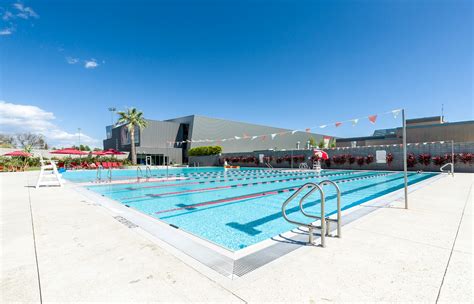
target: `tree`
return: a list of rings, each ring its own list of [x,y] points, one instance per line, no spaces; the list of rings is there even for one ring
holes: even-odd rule
[[[0,134],[0,147],[3,148],[15,148],[15,140],[13,136],[6,134]]]
[[[22,133],[16,134],[16,140],[20,147],[25,149],[30,149],[35,148],[44,149],[47,145],[44,138],[42,134],[36,134],[28,132],[29,133]]]
[[[136,165],[137,161],[136,158],[135,135],[135,128],[138,127],[139,129],[146,128],[148,123],[143,116],[143,112],[139,111],[135,108],[129,108],[126,113],[125,111],[118,112],[119,118],[118,123],[126,126],[130,134],[131,155],[132,165]]]
[[[325,146],[325,144],[324,139],[321,139],[318,144],[319,149],[320,148],[324,148]]]
[[[315,141],[314,137],[310,137],[309,139],[310,147],[315,147],[316,145],[316,139]]]

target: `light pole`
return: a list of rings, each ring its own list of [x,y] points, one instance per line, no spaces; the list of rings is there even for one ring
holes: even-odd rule
[[[296,149],[299,150],[300,150],[300,141],[297,141]]]
[[[404,191],[405,205],[405,209],[408,209],[408,193],[407,189],[408,185],[407,174],[407,141],[406,136],[407,138],[406,131],[406,124],[405,113],[405,109],[402,109],[402,118],[403,148],[403,156],[404,176]]]
[[[116,108],[114,107],[109,107],[108,110],[109,111],[111,112],[111,125],[113,128],[114,124],[114,115],[116,111]]]

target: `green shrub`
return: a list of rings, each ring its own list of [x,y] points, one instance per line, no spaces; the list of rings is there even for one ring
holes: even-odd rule
[[[222,151],[222,147],[218,146],[199,146],[201,147],[196,147],[189,150],[188,153],[189,156],[199,156],[216,155],[220,154]]]

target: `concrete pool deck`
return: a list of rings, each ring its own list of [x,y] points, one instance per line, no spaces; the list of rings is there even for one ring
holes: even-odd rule
[[[1,193],[1,272],[0,291],[2,303],[17,302],[275,302],[371,301],[412,302],[472,302],[472,214],[474,174],[456,174],[454,178],[447,176],[436,180],[410,194],[410,210],[403,210],[403,201],[396,201],[391,207],[381,208],[343,227],[343,239],[327,239],[327,248],[305,246],[296,250],[236,280],[230,280],[215,274],[137,229],[131,229],[114,218],[110,212],[67,186],[62,188],[33,188],[38,172],[0,173]]]

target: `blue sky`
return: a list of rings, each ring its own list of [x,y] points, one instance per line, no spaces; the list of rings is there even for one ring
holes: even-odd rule
[[[107,108],[113,105],[119,109],[134,106],[144,111],[146,118],[163,119],[195,114],[295,129],[301,129],[405,107],[409,118],[440,114],[443,102],[447,120],[452,121],[473,119],[473,1],[370,1],[191,1],[2,1],[0,5],[1,22],[0,33],[1,62],[0,87],[0,124],[3,132],[18,132],[28,130],[45,133],[52,145],[69,145],[77,142],[77,128],[82,128],[82,141],[100,146],[111,118]],[[361,136],[370,134],[377,128],[398,126],[401,122],[388,116],[380,116],[375,126],[363,120],[354,128],[348,124],[337,128],[326,128],[323,133],[338,136]]]

